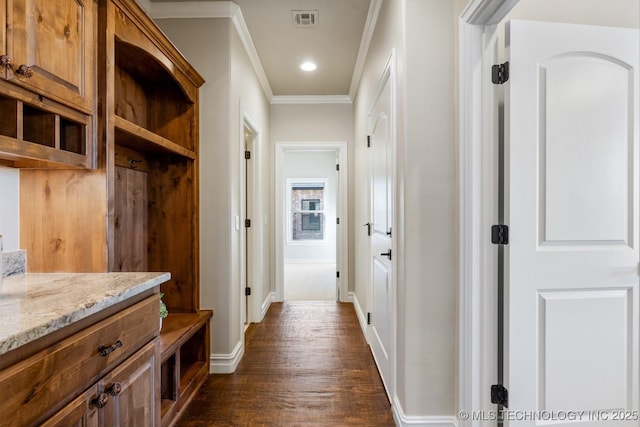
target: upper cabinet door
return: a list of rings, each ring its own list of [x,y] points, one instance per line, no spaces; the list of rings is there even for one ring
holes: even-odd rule
[[[7,29],[6,34],[6,53],[13,61],[12,70],[7,71],[7,78],[12,82],[41,94],[89,113],[93,111],[94,69],[96,42],[95,37],[96,13],[95,0],[6,0]]]

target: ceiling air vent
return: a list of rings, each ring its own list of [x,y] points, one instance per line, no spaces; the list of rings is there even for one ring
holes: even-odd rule
[[[310,10],[297,10],[292,12],[293,23],[294,27],[318,27],[318,11],[316,10],[308,11]]]

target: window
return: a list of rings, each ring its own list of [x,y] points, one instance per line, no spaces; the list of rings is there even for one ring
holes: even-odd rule
[[[296,241],[303,241],[324,240],[324,200],[325,182],[290,182],[290,203],[291,221],[290,225],[291,235],[291,240]]]

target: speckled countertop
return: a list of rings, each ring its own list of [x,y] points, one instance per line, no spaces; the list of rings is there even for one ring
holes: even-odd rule
[[[0,356],[10,351],[98,312],[111,306],[155,287],[169,280],[170,273],[45,273],[20,275],[4,278],[0,284]]]

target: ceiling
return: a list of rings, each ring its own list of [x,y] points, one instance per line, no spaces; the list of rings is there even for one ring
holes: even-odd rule
[[[322,96],[349,95],[371,0],[233,0],[240,8],[270,87],[274,96]],[[318,11],[318,25],[314,27],[294,27],[292,11]],[[300,70],[301,63],[310,60],[317,64],[317,70],[310,72]],[[152,3],[179,2],[194,0],[152,0]]]

